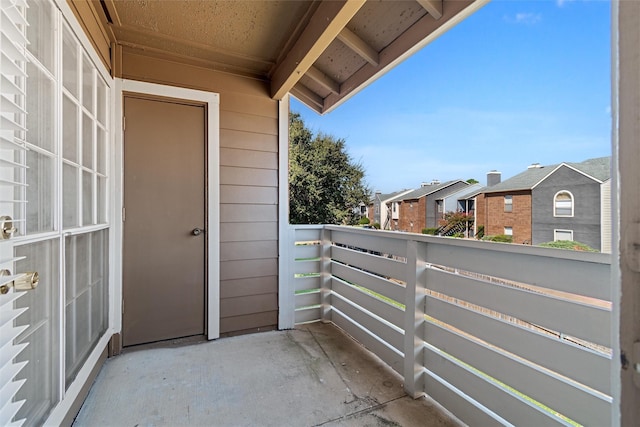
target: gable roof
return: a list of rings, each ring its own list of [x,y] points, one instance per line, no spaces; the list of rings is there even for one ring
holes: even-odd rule
[[[399,196],[387,201],[388,202],[394,202],[406,200],[413,200],[421,198],[439,191],[451,186],[459,182],[462,182],[468,185],[465,181],[459,180],[452,180],[440,184],[428,185]]]
[[[603,157],[586,160],[578,163],[570,162],[565,162],[558,164],[536,167],[528,169],[515,176],[490,187],[486,187],[479,193],[492,193],[514,191],[530,190],[534,188],[562,166],[568,167],[598,182],[603,182],[610,178],[610,165],[611,157]]]

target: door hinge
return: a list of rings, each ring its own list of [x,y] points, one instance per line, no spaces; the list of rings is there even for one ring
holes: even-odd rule
[[[125,310],[125,302],[123,298],[122,303],[122,313],[124,316]]]
[[[124,132],[125,130],[126,132],[126,117],[123,116],[122,128]]]
[[[124,207],[122,209],[122,220],[124,223],[126,215],[126,211]]]

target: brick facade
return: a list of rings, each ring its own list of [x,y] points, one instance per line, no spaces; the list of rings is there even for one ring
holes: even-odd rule
[[[505,227],[512,227],[513,233],[513,242],[531,244],[532,236],[532,203],[531,190],[514,192],[481,194],[477,197],[476,204],[476,210],[477,226],[484,225],[485,229],[485,236],[503,234],[505,233]],[[505,212],[505,204],[504,200],[506,195],[512,196],[512,212]]]
[[[399,231],[421,233],[423,228],[425,228],[426,218],[426,197],[415,200],[404,200],[400,205],[400,213],[397,227]]]

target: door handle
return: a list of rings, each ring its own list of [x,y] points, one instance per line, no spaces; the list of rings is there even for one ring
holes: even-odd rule
[[[197,227],[192,230],[191,234],[195,236],[198,236],[206,231],[206,230]]]
[[[38,286],[39,282],[39,276],[37,272],[28,272],[20,275],[15,279],[0,286],[0,294],[5,294],[9,292],[9,288],[14,287],[15,291],[25,291],[34,289]],[[0,276],[10,276],[11,272],[8,270],[0,270]]]

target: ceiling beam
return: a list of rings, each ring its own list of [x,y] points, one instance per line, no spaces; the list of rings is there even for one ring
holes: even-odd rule
[[[291,94],[298,99],[306,104],[311,107],[319,113],[322,113],[324,108],[324,100],[317,94],[302,84],[298,82],[291,90]]]
[[[314,66],[311,66],[307,72],[306,71],[306,76],[310,78],[323,87],[333,93],[338,94],[340,93],[340,86],[338,82],[337,82]]]
[[[442,17],[443,13],[443,0],[416,0],[434,19],[438,20]]]
[[[289,92],[344,28],[363,5],[366,0],[345,0],[337,1],[325,0],[318,7],[307,26],[281,63],[277,65],[271,79],[271,96],[275,99],[280,99]]]
[[[353,32],[345,27],[340,33],[337,38],[352,50],[373,66],[378,66],[379,62],[379,53]]]

